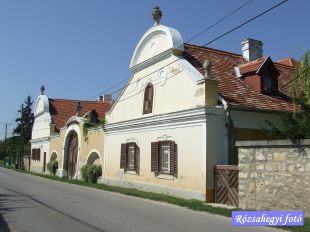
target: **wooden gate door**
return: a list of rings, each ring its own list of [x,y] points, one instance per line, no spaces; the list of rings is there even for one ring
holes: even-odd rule
[[[215,182],[214,180],[215,186],[215,202],[234,206],[238,206],[239,202],[238,195],[238,166],[234,165],[216,165],[215,168]]]
[[[44,152],[43,161],[43,172],[47,171],[46,170],[46,152]]]
[[[78,149],[78,138],[76,133],[73,133],[70,138],[68,148],[68,168],[67,166],[68,173],[68,177],[72,179],[75,174],[76,170],[77,157]]]

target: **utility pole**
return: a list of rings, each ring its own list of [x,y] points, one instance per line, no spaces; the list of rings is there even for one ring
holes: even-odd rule
[[[8,124],[6,122],[5,127],[5,133],[4,146],[4,157],[1,157],[4,159],[6,155],[6,146],[7,132],[7,128]]]
[[[24,146],[24,129],[23,114],[23,110],[24,108],[22,103],[21,110],[21,125],[20,140],[20,148],[19,163],[19,169],[22,169],[23,160]]]

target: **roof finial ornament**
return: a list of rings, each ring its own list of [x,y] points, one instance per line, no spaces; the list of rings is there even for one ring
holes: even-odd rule
[[[154,7],[152,13],[152,17],[154,21],[154,26],[158,26],[160,22],[161,16],[162,18],[162,13],[158,6],[156,7]]]
[[[45,88],[44,85],[41,85],[40,89],[41,95],[44,95]]]
[[[82,107],[80,102],[79,100],[76,104],[75,108],[76,112],[76,116],[80,116],[80,112]]]
[[[208,61],[210,60],[205,59],[203,65],[203,66],[205,73],[205,79],[212,79],[211,74],[212,62]]]

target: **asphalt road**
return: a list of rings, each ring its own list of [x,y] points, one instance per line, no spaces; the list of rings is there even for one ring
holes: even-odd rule
[[[275,229],[263,227],[234,227],[230,226],[232,219],[203,212],[198,212],[176,206],[123,195],[64,183],[57,182],[0,168],[0,231],[29,232],[39,231],[48,232],[53,231],[80,232],[95,231],[118,232],[167,232],[187,232],[204,231],[217,232],[230,231],[264,232],[280,231]]]

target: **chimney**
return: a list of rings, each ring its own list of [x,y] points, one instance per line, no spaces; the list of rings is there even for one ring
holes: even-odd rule
[[[100,97],[103,97],[102,101],[106,103],[108,103],[112,104],[113,98],[112,100],[112,95],[110,94],[103,94],[105,95]]]
[[[75,115],[80,117],[81,108],[82,108],[80,101],[78,101],[75,106],[76,113],[77,114]]]
[[[100,102],[104,100],[104,96],[100,95],[97,100]]]
[[[203,66],[205,73],[205,104],[208,108],[208,106],[213,106],[218,105],[218,96],[219,98],[218,90],[218,86],[219,82],[216,80],[212,78],[211,74],[212,62],[211,62],[208,60],[204,60]]]
[[[257,40],[249,38],[242,41],[242,46],[243,58],[244,58],[248,61],[252,61],[262,57],[263,55],[263,50],[262,45],[263,45],[262,41]]]

